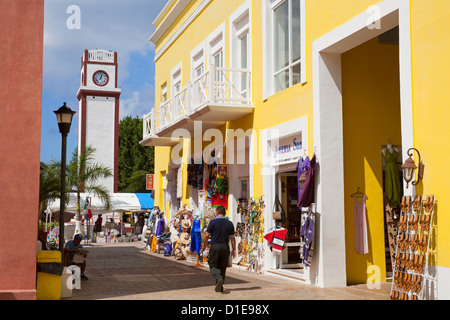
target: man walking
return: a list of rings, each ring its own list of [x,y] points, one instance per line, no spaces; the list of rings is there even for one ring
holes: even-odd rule
[[[211,239],[211,245],[209,253],[208,263],[210,268],[210,271],[216,280],[215,292],[222,292],[225,279],[226,270],[230,254],[229,242],[231,239],[232,251],[232,257],[236,258],[236,246],[234,234],[234,227],[232,222],[225,217],[226,211],[223,206],[218,206],[216,209],[216,218],[210,222],[207,228],[202,245],[202,249],[205,249],[209,239]]]

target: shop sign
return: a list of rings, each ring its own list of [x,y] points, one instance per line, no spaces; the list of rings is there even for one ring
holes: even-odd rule
[[[154,174],[146,174],[146,190],[154,190]]]
[[[272,140],[271,147],[271,164],[274,166],[286,164],[298,161],[302,154],[302,139],[301,134],[292,136],[279,138],[278,140]]]

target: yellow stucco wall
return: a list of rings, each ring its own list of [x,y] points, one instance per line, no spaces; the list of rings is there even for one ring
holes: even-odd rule
[[[432,264],[442,267],[450,268],[450,233],[445,231],[450,227],[450,216],[446,213],[450,211],[450,185],[448,181],[447,164],[450,157],[450,128],[449,124],[450,110],[448,106],[450,99],[449,82],[448,75],[450,68],[450,63],[447,56],[450,49],[450,43],[448,39],[448,31],[450,27],[450,1],[440,0],[436,1],[414,0],[411,6],[412,28],[412,57],[414,124],[414,147],[418,149],[425,165],[424,179],[418,184],[417,193],[436,194],[437,205],[435,213],[435,223],[439,224],[435,230],[431,249],[438,254],[430,256]]]
[[[387,143],[390,137],[392,144],[401,145],[398,83],[394,83],[398,78],[398,47],[379,47],[374,40],[343,55],[344,97],[344,129],[347,272],[349,282],[360,282],[366,280],[366,266],[378,264],[385,275],[385,265],[381,173],[381,145]],[[450,45],[448,40],[450,0],[411,0],[412,69],[414,146],[419,149],[426,167],[424,180],[418,186],[417,193],[435,193],[438,200],[437,221],[442,232],[438,232],[439,258],[435,265],[450,268],[449,233],[443,232],[450,224],[450,218],[443,213],[450,211],[450,203],[445,200],[450,194],[450,187],[446,178],[446,162],[450,152],[450,128],[448,121],[450,113],[447,103],[449,99],[448,80],[449,60],[445,57]],[[255,132],[278,125],[293,119],[309,116],[309,133],[308,150],[311,157],[314,144],[313,137],[313,97],[312,42],[376,4],[380,0],[320,0],[310,1],[306,0],[306,83],[293,86],[263,100],[263,38],[262,1],[252,1],[252,91],[255,113],[227,124],[227,128],[254,128]],[[155,87],[155,104],[159,110],[162,83],[167,82],[168,96],[171,97],[170,72],[181,60],[183,69],[182,85],[186,86],[191,74],[190,55],[192,50],[203,41],[221,24],[225,24],[225,66],[229,66],[229,17],[245,1],[222,1],[216,0],[211,2],[193,22],[156,62]],[[352,194],[359,185],[369,195],[368,208],[370,243],[370,254],[362,256],[353,253]],[[382,67],[390,67],[389,71],[393,76],[382,82],[372,79],[379,90],[391,94],[390,103],[380,103],[375,99],[364,98],[353,76],[363,71],[356,67],[369,65],[376,71],[383,71]],[[156,45],[156,52],[160,49],[202,1],[193,1]],[[155,161],[156,185],[161,187],[160,173],[168,169],[170,148],[155,148]],[[263,180],[260,174],[261,161],[254,165],[254,197],[263,196]],[[362,120],[348,112],[354,109],[361,111],[361,105],[370,113],[371,122],[367,122],[367,113]],[[352,135],[353,131],[363,126],[371,135]],[[385,127],[377,127],[387,121],[394,123],[390,134]],[[156,189],[156,204],[162,204],[162,192]],[[364,147],[357,150],[351,148],[362,140]],[[183,203],[187,203],[190,194],[184,192]],[[367,62],[374,55],[385,58]],[[256,140],[260,144],[254,149],[259,153],[261,149],[260,141]],[[352,62],[357,58],[367,59],[362,61]],[[395,113],[390,116],[385,115],[391,111]],[[187,177],[183,173],[183,184]],[[387,108],[382,113],[379,108]],[[386,77],[384,73],[377,77]],[[392,102],[392,110],[388,108]]]

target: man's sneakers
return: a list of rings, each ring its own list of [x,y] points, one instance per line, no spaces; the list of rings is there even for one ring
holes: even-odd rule
[[[223,279],[221,279],[217,281],[215,288],[215,292],[222,292],[223,290],[223,281],[224,283]]]
[[[81,277],[81,279],[86,280],[88,280],[88,277],[83,274],[79,277]]]

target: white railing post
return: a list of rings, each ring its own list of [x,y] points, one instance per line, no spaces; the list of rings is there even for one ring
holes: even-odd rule
[[[193,89],[192,82],[190,81],[188,81],[185,96],[185,105],[186,115],[188,115],[188,117],[191,113],[191,101],[193,97],[192,91]]]
[[[246,73],[246,93],[247,103],[251,104],[252,99],[251,96],[251,73],[252,72],[248,71]]]
[[[210,64],[210,72],[208,82],[207,93],[208,91],[208,98],[207,100],[213,103],[214,101],[215,103],[215,93],[216,73],[216,69],[214,64]]]

